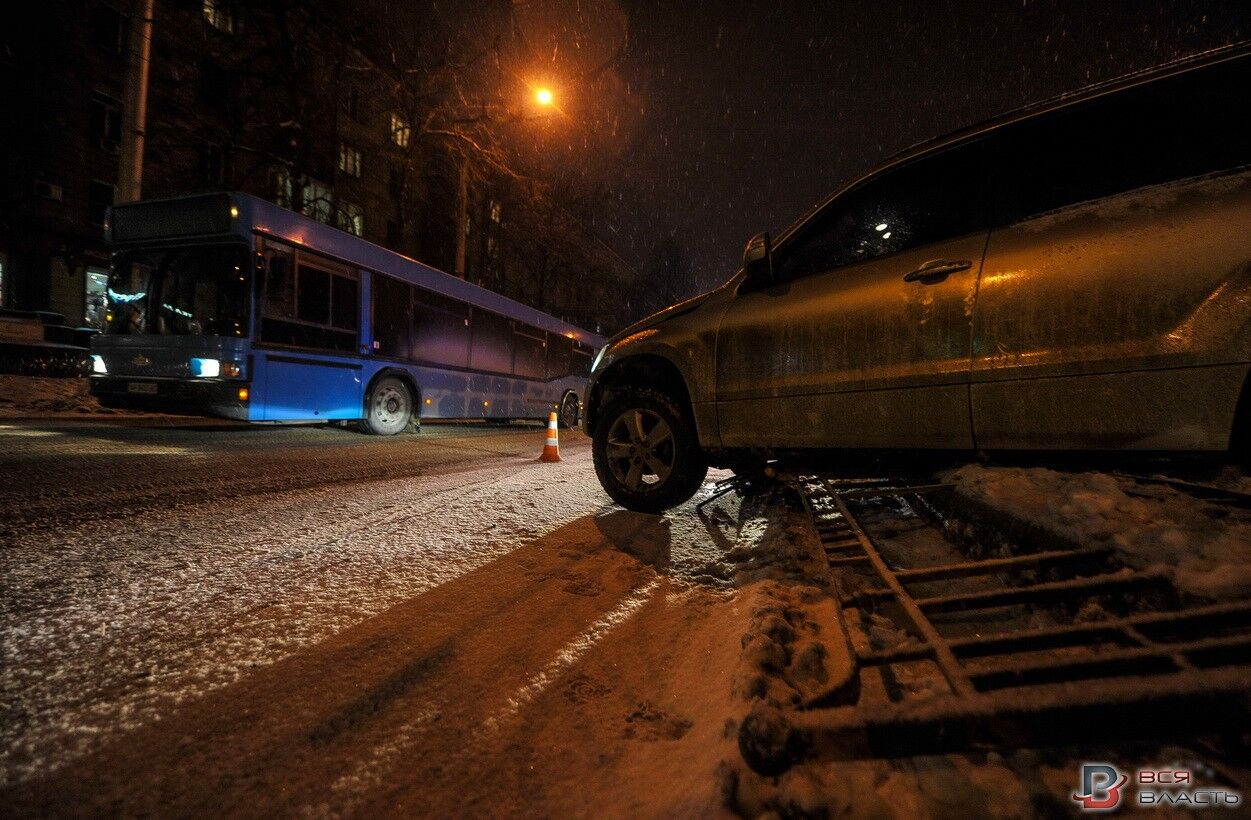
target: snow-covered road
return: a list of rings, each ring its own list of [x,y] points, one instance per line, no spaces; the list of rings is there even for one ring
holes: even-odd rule
[[[695,816],[871,812],[893,806],[907,815],[963,816],[986,805],[990,815],[1027,816],[1045,780],[1048,805],[1066,807],[1075,763],[1067,751],[1048,762],[1024,752],[1010,759],[958,755],[802,765],[776,781],[747,772],[736,745],[739,723],[753,703],[784,704],[854,672],[832,593],[837,580],[799,507],[768,489],[743,501],[733,493],[697,509],[724,473],[713,473],[695,500],[662,516],[634,515],[610,504],[595,479],[585,436],[565,432],[559,465],[537,463],[544,433],[540,426],[428,425],[417,435],[382,440],[336,429],[248,427],[157,418],[0,420],[0,736],[0,815]],[[1169,488],[1093,473],[977,466],[947,474],[962,497],[1023,521],[1060,541],[1103,544],[1185,579],[1223,578],[1222,593],[1246,577],[1247,515]],[[908,533],[889,528],[875,535],[887,546]]]
[[[717,712],[696,731],[701,756],[716,746],[729,694],[725,686],[681,710],[659,700],[673,674],[646,671],[690,654],[731,666],[738,653],[734,619],[708,619],[710,608],[734,606],[718,586],[727,576],[726,541],[688,507],[668,517],[637,516],[610,506],[594,477],[584,436],[565,433],[560,465],[537,464],[539,428],[427,427],[421,434],[385,442],[337,430],[264,430],[126,423],[12,424],[0,427],[0,467],[16,478],[0,489],[8,538],[0,557],[0,774],[17,806],[140,810],[170,803],[187,810],[248,805],[259,778],[273,809],[331,815],[378,803],[417,746],[459,756],[514,740],[532,714],[550,715],[551,689],[589,720],[607,720],[617,738],[680,739],[709,708]],[[604,655],[602,676],[588,677],[604,642],[650,621],[646,638]],[[469,800],[465,791],[439,789],[437,799],[407,774],[398,781],[422,800]],[[700,787],[681,799],[716,802],[706,769]],[[309,754],[322,756],[302,789],[292,793],[288,780],[302,778]],[[478,785],[475,799],[501,800],[501,792]],[[708,622],[717,638],[691,639]]]

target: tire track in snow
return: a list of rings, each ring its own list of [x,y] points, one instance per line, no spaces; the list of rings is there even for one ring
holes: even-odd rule
[[[504,704],[487,717],[468,737],[467,748],[482,744],[485,737],[496,733],[530,703],[571,670],[583,656],[651,600],[663,579],[656,577],[627,594],[614,608],[594,621],[555,653],[553,658],[506,698]],[[392,731],[385,742],[375,745],[329,787],[335,801],[303,806],[297,813],[308,818],[336,817],[353,813],[365,799],[390,777],[401,760],[421,742],[425,731],[436,721],[442,709],[440,702],[419,711]]]

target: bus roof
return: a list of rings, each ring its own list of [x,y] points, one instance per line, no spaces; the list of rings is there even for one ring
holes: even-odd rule
[[[602,337],[502,295],[255,196],[239,192],[223,192],[138,202],[114,207],[110,214],[110,239],[117,245],[129,245],[156,240],[166,242],[177,238],[229,234],[249,237],[256,232],[332,257],[347,264],[394,277],[426,289],[570,338],[597,350],[605,342]],[[161,210],[175,214],[168,222],[161,218]]]

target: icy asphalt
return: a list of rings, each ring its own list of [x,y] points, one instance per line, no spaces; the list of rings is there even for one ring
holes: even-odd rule
[[[665,697],[670,673],[647,672],[699,650],[699,664],[734,662],[735,640],[682,638],[709,607],[727,598],[715,588],[723,544],[711,539],[690,509],[668,518],[637,516],[612,507],[594,479],[586,437],[566,431],[559,465],[536,463],[544,434],[539,426],[426,425],[420,433],[387,440],[331,428],[263,428],[170,419],[0,421],[0,802],[21,813],[210,812],[337,814],[396,810],[396,788],[418,804],[457,813],[471,806],[583,810],[553,775],[518,791],[517,779],[535,764],[533,714],[543,714],[560,738],[602,722],[607,740],[588,737],[561,753],[632,759],[619,744],[684,736],[694,721]],[[651,621],[665,640],[603,648],[610,633]],[[722,727],[710,719],[693,732],[692,748],[707,748]],[[469,754],[456,779],[440,759]],[[493,771],[498,783],[486,787],[474,766]],[[689,798],[714,800],[708,787]]]

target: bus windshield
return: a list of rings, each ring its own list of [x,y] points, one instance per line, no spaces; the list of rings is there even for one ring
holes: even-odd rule
[[[233,243],[183,248],[128,251],[115,256],[108,288],[107,332],[113,334],[209,335],[240,337],[247,335],[250,296],[247,246]]]

